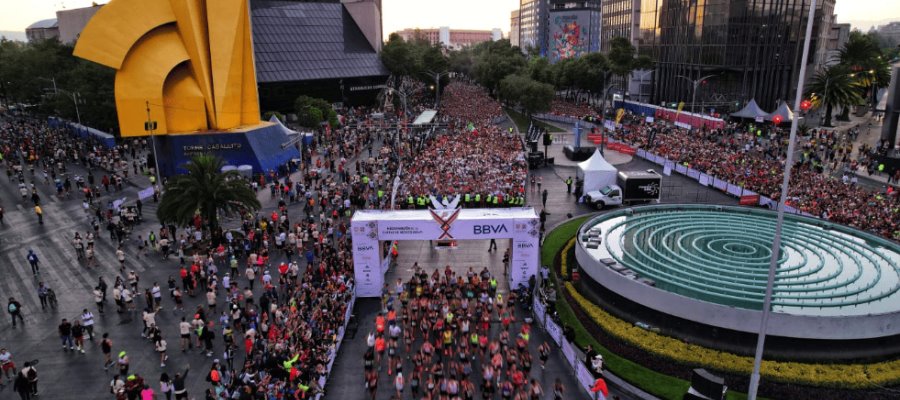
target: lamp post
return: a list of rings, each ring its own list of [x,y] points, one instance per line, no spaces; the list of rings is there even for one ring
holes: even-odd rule
[[[438,109],[440,105],[440,79],[445,76],[449,75],[449,72],[440,72],[428,71],[429,75],[434,77],[435,81],[435,109]]]
[[[778,262],[781,257],[781,246],[785,207],[785,203],[789,192],[799,118],[792,118],[788,149],[781,188],[775,232],[769,264],[767,282],[757,343],[748,394],[748,400],[756,400],[760,378],[760,370],[771,308],[775,276]],[[816,0],[812,0],[810,5],[801,64],[797,86],[794,109],[800,109],[802,98],[813,25],[816,8]]]
[[[53,91],[54,95],[58,95],[62,92],[64,94],[73,101],[76,113],[77,120],[79,125],[83,124],[82,123],[80,117],[80,112],[78,106],[78,102],[80,98],[80,92],[70,92],[66,90],[58,88],[56,83],[55,78],[36,77],[38,79],[47,81],[52,83]]]
[[[699,84],[703,82],[707,79],[717,76],[719,74],[711,74],[698,79],[694,80],[682,75],[677,75],[676,77],[684,79],[692,83],[692,96],[691,109],[691,113],[695,113],[696,93]]]
[[[151,118],[149,101],[146,101],[147,121],[145,125],[145,130],[149,131],[150,133],[155,166],[156,184],[157,185],[161,184],[161,172],[160,172],[158,159],[154,132],[156,128],[156,121],[152,121]]]

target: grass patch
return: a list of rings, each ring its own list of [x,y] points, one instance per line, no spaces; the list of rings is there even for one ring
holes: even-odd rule
[[[518,112],[511,108],[505,108],[505,110],[509,116],[517,126],[520,132],[526,132],[530,124],[529,119],[524,115]],[[535,120],[536,126],[543,128],[552,133],[565,132],[565,130],[553,125],[543,122],[544,121]]]
[[[617,355],[604,347],[590,334],[577,318],[573,310],[562,294],[563,288],[558,282],[555,270],[551,277],[560,294],[557,298],[556,311],[562,325],[572,327],[575,337],[575,344],[580,348],[584,348],[589,344],[597,351],[603,355],[605,364],[609,371],[628,382],[657,397],[669,400],[681,400],[691,384],[687,381],[657,372]],[[560,225],[548,234],[543,243],[541,254],[541,264],[552,266],[556,255],[577,232],[578,228],[591,216],[589,215],[572,219]],[[729,391],[727,400],[743,400],[747,398],[746,394]]]

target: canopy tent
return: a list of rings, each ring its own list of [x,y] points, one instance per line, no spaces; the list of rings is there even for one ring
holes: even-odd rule
[[[293,130],[292,130],[287,127],[274,115],[272,115],[269,120],[269,122],[275,123],[286,135],[290,136],[299,134],[300,133]]]
[[[758,117],[765,117],[769,114],[762,110],[755,101],[755,99],[752,99],[739,111],[731,114],[732,117],[754,119]]]
[[[596,190],[608,185],[615,184],[617,173],[617,169],[608,162],[600,153],[598,148],[589,159],[578,164],[577,177],[583,179],[584,185],[584,192]]]
[[[412,124],[413,125],[417,126],[421,125],[430,124],[436,116],[437,112],[436,110],[425,110],[416,118]]]
[[[772,121],[775,115],[781,115],[783,122],[789,122],[793,120],[794,115],[792,111],[785,101],[781,101],[776,109],[765,117],[765,120]]]

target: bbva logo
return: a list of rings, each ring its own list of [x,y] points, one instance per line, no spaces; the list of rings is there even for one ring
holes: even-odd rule
[[[362,246],[357,246],[357,251],[363,252],[364,251],[370,251],[374,249],[374,246],[370,245],[364,245]]]
[[[516,247],[522,249],[533,248],[534,246],[534,244],[529,242],[519,242],[521,243],[517,243]]]
[[[498,233],[509,232],[504,224],[498,225],[473,225],[473,234],[477,235],[490,234],[496,234]]]

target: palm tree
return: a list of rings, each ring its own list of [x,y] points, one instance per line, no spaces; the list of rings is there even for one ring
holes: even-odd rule
[[[198,214],[211,231],[217,228],[219,211],[226,215],[244,209],[255,211],[260,209],[261,205],[249,184],[235,171],[220,172],[224,161],[214,155],[202,154],[193,157],[184,167],[189,173],[170,178],[166,185],[157,213],[159,220],[164,223],[174,223],[182,227],[191,223]]]
[[[812,99],[813,105],[817,107],[825,106],[825,113],[824,126],[831,126],[832,112],[834,107],[848,107],[852,105],[859,104],[862,100],[857,79],[855,79],[854,75],[841,66],[832,66],[819,71],[815,74],[806,89],[806,96]]]

